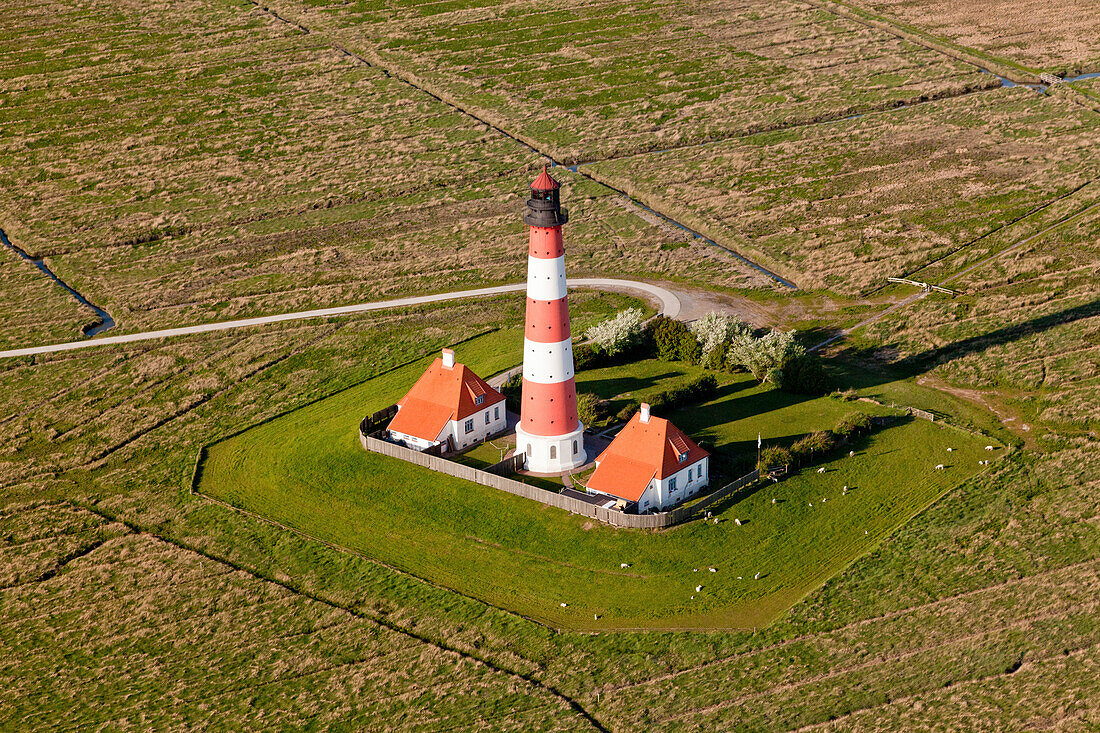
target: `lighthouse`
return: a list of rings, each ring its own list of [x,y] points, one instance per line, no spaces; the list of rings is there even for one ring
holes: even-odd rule
[[[567,221],[567,212],[561,209],[559,198],[560,184],[544,170],[530,186],[531,192],[522,216],[529,229],[529,249],[523,368],[521,419],[517,431],[517,450],[526,453],[526,469],[538,473],[558,473],[586,464],[582,425],[578,416],[567,295],[562,227]]]

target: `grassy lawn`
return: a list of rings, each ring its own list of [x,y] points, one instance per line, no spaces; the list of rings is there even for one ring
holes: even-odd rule
[[[429,363],[427,357],[211,446],[199,490],[456,590],[556,626],[584,629],[667,628],[748,628],[765,625],[821,583],[878,543],[944,492],[978,471],[978,460],[989,456],[976,438],[919,420],[883,431],[857,447],[857,456],[834,461],[825,474],[808,473],[765,487],[738,502],[719,506],[720,525],[693,522],[664,532],[623,531],[603,526],[584,518],[361,450],[356,427],[362,414],[397,399]],[[738,446],[763,431],[765,439],[781,440],[831,424],[851,407],[828,399],[789,398],[730,377],[716,401],[672,416],[685,430],[711,433],[718,444]],[[460,345],[458,358],[484,375],[509,367],[519,353],[520,331],[505,329]]]
[[[492,443],[504,446],[501,440],[482,443],[458,455],[453,456],[452,460],[472,467],[483,469],[502,461],[502,450]]]

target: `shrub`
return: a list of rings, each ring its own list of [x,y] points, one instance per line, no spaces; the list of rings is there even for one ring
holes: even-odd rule
[[[867,433],[872,429],[873,422],[871,417],[865,413],[857,411],[849,414],[839,421],[834,429],[835,433],[845,439]]]
[[[684,331],[680,336],[680,340],[677,352],[677,358],[686,363],[695,365],[701,361],[702,355],[702,349],[700,344],[693,333],[685,327]]]
[[[620,312],[615,316],[587,329],[585,336],[602,352],[611,358],[628,351],[641,340],[644,322],[644,314],[639,308],[629,308]]]
[[[832,398],[847,402],[855,401],[858,397],[856,390],[850,387],[842,391],[838,389],[833,391],[829,396]]]
[[[811,395],[820,395],[826,392],[828,384],[828,379],[819,357],[815,354],[802,351],[789,358],[777,371],[775,382],[782,390],[793,393]]]
[[[757,467],[763,471],[776,466],[789,466],[792,462],[792,456],[789,450],[781,446],[766,446],[761,451]]]
[[[573,353],[575,371],[580,371],[597,368],[603,365],[606,359],[606,355],[596,348],[588,344],[580,344],[574,348]]]
[[[685,333],[694,341],[694,337],[686,326],[680,322],[664,316],[659,316],[650,322],[654,355],[665,361],[673,361],[681,358],[682,348]]]
[[[578,416],[582,422],[589,427],[602,425],[608,416],[610,411],[610,403],[600,399],[597,395],[590,393],[581,393],[577,395]]]
[[[638,402],[634,400],[630,400],[615,416],[614,420],[618,423],[627,421],[639,410],[640,406]]]
[[[837,447],[839,438],[831,431],[817,431],[802,438],[791,447],[791,454],[800,464],[816,456],[823,454]]]
[[[717,392],[717,380],[712,374],[704,374],[684,384],[677,385],[648,396],[647,400],[653,410],[668,413],[680,407],[698,403],[710,398]]]
[[[517,372],[507,379],[501,387],[500,392],[506,397],[506,409],[519,414],[521,407],[522,381],[522,372]]]

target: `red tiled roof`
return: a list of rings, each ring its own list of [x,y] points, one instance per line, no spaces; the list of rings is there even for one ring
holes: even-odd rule
[[[666,419],[651,416],[648,423],[641,423],[640,414],[636,413],[597,460],[599,464],[587,483],[588,488],[632,501],[639,500],[653,478],[663,479],[710,455]],[[681,454],[688,454],[683,463],[678,459]]]
[[[504,400],[502,395],[464,365],[457,363],[450,369],[444,368],[442,358],[436,358],[405,396],[397,403],[400,409],[388,426],[389,430],[435,442],[450,420],[462,420]],[[481,405],[475,405],[475,399],[479,396],[486,397]]]
[[[531,184],[530,188],[534,190],[551,190],[560,188],[560,184],[553,177],[549,175],[546,167],[544,167],[541,173]]]

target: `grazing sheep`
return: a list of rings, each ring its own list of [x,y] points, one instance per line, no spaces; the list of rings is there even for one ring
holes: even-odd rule
[[[821,468],[817,469],[817,473],[824,473],[826,469],[824,468],[826,467],[819,467]]]
[[[621,569],[625,569],[630,567],[631,566],[627,563],[621,563],[620,566]]]
[[[698,572],[698,568],[694,568],[693,571],[694,572]]]
[[[823,497],[821,500],[822,504],[823,503],[827,500]]]
[[[739,518],[735,518],[735,523],[737,526],[741,526],[742,524],[741,520]]]
[[[757,572],[754,577],[754,579],[759,579],[761,574],[760,572]]]
[[[854,451],[850,451],[849,453],[849,457],[854,457],[855,453]]]
[[[771,500],[771,502],[773,505],[776,504],[776,498],[773,497]]]
[[[568,604],[564,602],[562,602],[561,604],[560,602],[560,607],[564,608],[567,607]]]
[[[954,449],[950,447],[946,448],[947,452],[953,452]]]
[[[702,585],[698,585],[695,589],[697,593],[700,592],[703,586]]]
[[[719,522],[719,518],[715,517],[717,518],[714,518],[713,522],[716,526]]]
[[[716,568],[712,567],[710,567],[708,568],[709,572],[713,573],[717,572]]]
[[[994,446],[990,445],[985,446],[985,448],[986,451],[990,451],[994,450]]]
[[[935,466],[936,471],[937,470],[944,470],[945,467],[944,464],[939,464]]]
[[[598,614],[594,614],[594,620],[598,620],[599,619],[599,615]]]
[[[743,579],[742,576],[737,576],[738,581]]]

